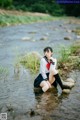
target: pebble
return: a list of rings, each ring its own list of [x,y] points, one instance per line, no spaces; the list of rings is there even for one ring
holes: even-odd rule
[[[69,94],[70,93],[70,89],[63,89],[62,92],[63,93]]]
[[[40,38],[40,40],[47,40],[49,38],[45,37],[41,37],[43,38]]]

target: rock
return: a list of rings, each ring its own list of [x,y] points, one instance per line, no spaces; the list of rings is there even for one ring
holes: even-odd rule
[[[69,40],[73,39],[69,36],[65,37],[64,36],[64,40]]]
[[[71,33],[71,30],[67,29],[66,32]]]
[[[65,80],[66,82],[75,83],[75,82],[72,78],[68,78]]]
[[[49,38],[45,37],[41,37],[43,38],[40,38],[40,40],[47,40]]]
[[[40,107],[40,105],[37,105],[36,108],[39,109]]]
[[[66,66],[65,65],[64,70],[68,70],[68,67]]]
[[[69,86],[70,88],[74,87],[74,83],[70,82],[63,82],[63,85]]]
[[[32,31],[27,33],[31,34],[36,34],[38,32],[36,31]]]
[[[80,36],[78,34],[77,39],[80,39]]]
[[[34,116],[35,115],[35,111],[31,109],[30,114],[30,116]]]
[[[73,29],[72,32],[75,32],[77,30]]]
[[[69,94],[70,93],[70,89],[64,89],[63,88],[62,93]]]
[[[63,27],[63,25],[61,24],[58,26]]]
[[[24,41],[28,41],[32,39],[29,37],[23,37],[22,40]]]
[[[43,35],[48,36],[49,36],[49,33],[46,33]]]

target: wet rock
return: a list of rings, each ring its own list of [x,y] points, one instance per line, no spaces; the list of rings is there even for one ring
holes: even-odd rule
[[[74,87],[74,83],[72,82],[65,81],[64,80],[63,85],[69,86],[70,88]]]
[[[36,31],[32,31],[27,33],[31,34],[36,34],[38,32]]]
[[[39,109],[40,107],[40,105],[37,105],[36,108]]]
[[[42,41],[49,39],[47,37],[43,37],[39,39],[42,40],[44,40]]]
[[[70,89],[64,89],[63,88],[62,93],[69,94],[70,93]]]
[[[31,109],[30,112],[30,116],[34,116],[35,115],[35,111]]]
[[[22,40],[25,41],[30,41],[32,39],[29,37],[23,37]]]
[[[66,32],[71,33],[71,30],[67,29]]]
[[[58,26],[63,27],[63,25],[61,24]]]
[[[76,82],[71,78],[68,78],[64,81],[74,83]]]
[[[64,36],[64,40],[69,40],[73,39],[69,36],[65,37]]]
[[[43,35],[48,36],[49,36],[49,33],[46,33]]]
[[[80,36],[78,34],[77,39],[80,39]]]

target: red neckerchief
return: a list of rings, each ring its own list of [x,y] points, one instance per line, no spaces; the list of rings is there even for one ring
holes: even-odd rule
[[[46,66],[49,71],[51,63],[52,62],[48,62],[46,65]]]

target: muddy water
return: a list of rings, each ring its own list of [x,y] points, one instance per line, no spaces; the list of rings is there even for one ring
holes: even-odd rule
[[[70,75],[76,82],[75,87],[70,91],[72,92],[68,95],[64,95],[55,90],[42,94],[43,93],[36,94],[34,91],[33,84],[35,76],[30,73],[29,70],[25,70],[24,68],[20,67],[18,72],[17,68],[14,72],[14,69],[15,63],[18,58],[17,56],[22,55],[28,52],[35,51],[39,51],[42,55],[42,49],[48,45],[53,47],[54,51],[54,56],[58,58],[59,54],[59,50],[61,46],[65,46],[65,47],[70,45],[76,40],[78,40],[76,34],[69,32],[73,29],[74,29],[80,25],[76,24],[69,24],[69,21],[66,21],[62,20],[60,21],[49,22],[43,23],[38,23],[26,25],[22,25],[9,27],[0,28],[0,67],[3,68],[3,74],[0,74],[0,112],[7,112],[8,114],[8,120],[19,120],[17,119],[25,120],[32,119],[37,120],[42,119],[49,120],[73,120],[77,119],[78,120],[80,119],[80,114],[79,116],[80,110],[80,89],[79,91],[80,83],[79,79],[80,77],[80,72],[76,71],[70,74]],[[64,40],[64,36],[65,37],[69,36],[73,39],[69,40]],[[46,39],[44,40],[41,39]],[[6,67],[6,72],[5,70]]]

